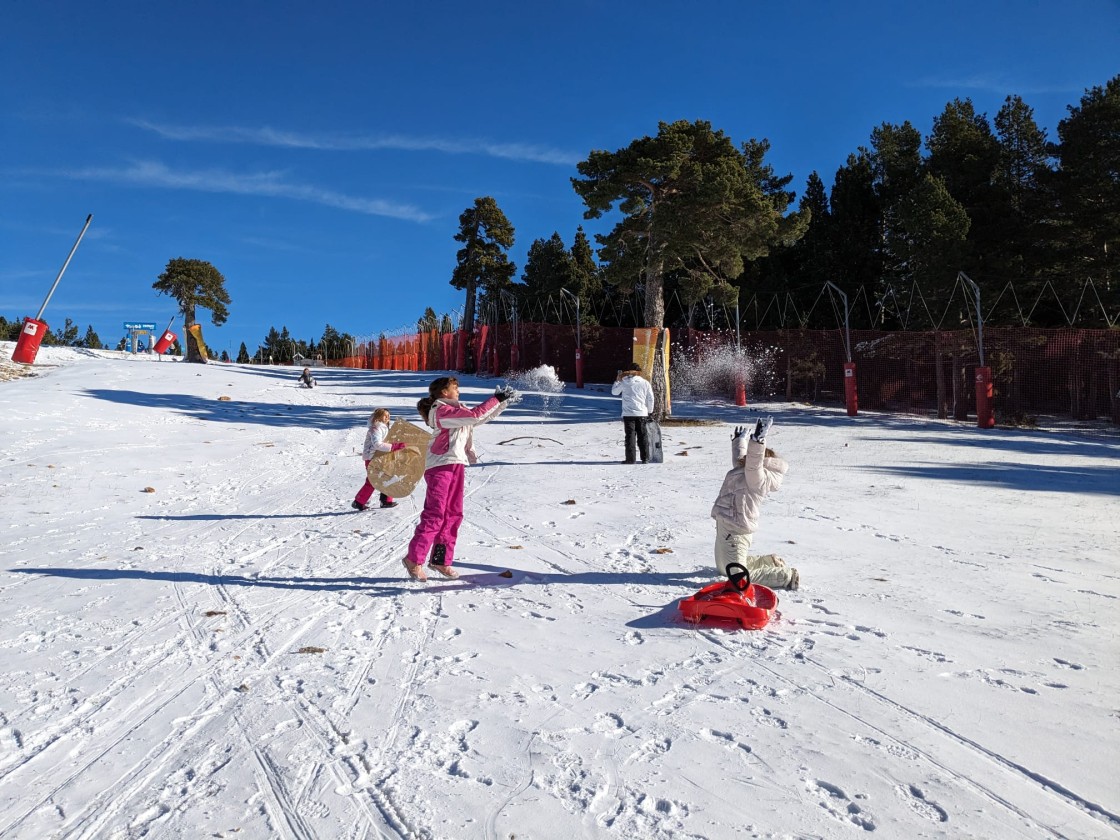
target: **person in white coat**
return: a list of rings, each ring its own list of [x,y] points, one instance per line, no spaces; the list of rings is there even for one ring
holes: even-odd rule
[[[744,588],[749,581],[774,589],[799,589],[799,572],[775,554],[757,556],[749,553],[758,526],[762,500],[771,493],[778,490],[788,469],[788,463],[765,445],[765,437],[772,423],[771,417],[757,422],[754,432],[748,437],[745,427],[736,427],[732,439],[733,468],[726,475],[711,513],[716,522],[715,562],[718,572]]]
[[[646,464],[649,459],[649,449],[647,433],[648,417],[654,409],[654,396],[651,384],[641,376],[640,367],[635,363],[619,371],[611,391],[612,395],[622,396],[622,418],[625,436],[625,459],[623,463],[632,464],[636,463],[636,456],[640,454],[641,462]]]

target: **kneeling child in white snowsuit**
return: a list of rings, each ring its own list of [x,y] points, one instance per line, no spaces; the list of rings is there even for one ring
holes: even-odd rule
[[[749,573],[750,581],[774,589],[798,589],[800,574],[777,555],[750,555],[750,549],[759,519],[761,502],[769,493],[778,490],[788,469],[788,463],[765,446],[765,436],[772,422],[770,418],[758,421],[755,429],[748,439],[745,427],[736,427],[732,440],[732,458],[734,466],[726,475],[711,513],[716,522],[715,563],[719,573],[730,577],[738,571],[736,563]]]

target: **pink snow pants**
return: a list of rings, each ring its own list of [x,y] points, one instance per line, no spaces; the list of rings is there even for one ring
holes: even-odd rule
[[[369,482],[368,475],[363,485],[355,496],[355,501],[363,505],[367,504],[375,490],[374,486]],[[380,492],[379,499],[382,504],[393,501],[393,498]],[[367,469],[372,460],[365,460],[365,465]]]
[[[366,480],[356,495],[355,501],[363,505],[368,503],[375,489],[369,481],[367,476]],[[365,465],[368,469],[371,460],[365,460]]]
[[[431,468],[424,473],[427,487],[422,513],[408,548],[408,561],[420,565],[425,564],[432,544],[442,544],[446,547],[445,561],[448,566],[452,564],[457,536],[463,517],[463,507],[465,468],[461,463]]]

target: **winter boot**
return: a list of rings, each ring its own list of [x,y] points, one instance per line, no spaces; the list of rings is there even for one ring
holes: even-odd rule
[[[794,567],[791,574],[790,580],[787,587],[791,591],[799,589],[799,571]]]
[[[379,494],[380,508],[391,508],[397,506],[398,503],[391,497],[383,493]]]
[[[356,510],[360,511],[364,511],[368,509],[368,505],[359,502],[355,500],[356,501],[352,501],[351,507]]]
[[[443,544],[434,544],[432,550],[430,562],[431,567],[445,577],[454,579],[458,578],[458,574],[446,561],[446,546]]]
[[[411,578],[420,581],[427,581],[427,577],[422,565],[410,562],[406,557],[401,562]]]

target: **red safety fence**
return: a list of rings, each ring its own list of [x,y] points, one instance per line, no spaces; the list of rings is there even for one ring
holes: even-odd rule
[[[747,401],[777,398],[852,406],[846,389],[856,388],[859,409],[967,419],[976,415],[977,373],[990,368],[992,408],[999,423],[1029,423],[1038,414],[1064,415],[1083,420],[1106,418],[1120,424],[1120,331],[1099,329],[1049,329],[990,327],[984,330],[984,367],[974,331],[851,331],[849,359],[841,330],[779,330],[742,333],[742,357],[750,371],[746,389]],[[564,382],[576,381],[576,330],[570,325],[519,323],[515,334],[512,324],[485,325],[476,330],[473,345],[473,372],[497,376],[550,364]],[[359,344],[354,355],[328,364],[372,370],[446,371],[466,369],[466,334],[430,332]],[[585,325],[581,328],[583,375],[585,382],[612,382],[621,363],[632,360],[634,329]],[[686,368],[734,351],[735,333],[682,330],[672,334],[671,362],[675,389]],[[735,400],[739,373],[733,370],[690,387],[698,395]]]
[[[977,375],[985,369],[990,370],[992,408],[999,423],[1029,423],[1040,414],[1064,415],[1081,420],[1104,418],[1120,424],[1120,330],[1048,329],[993,327],[984,330],[984,364],[982,368],[976,334],[970,331],[889,332],[862,330],[850,333],[851,358],[860,409],[965,419],[976,414]],[[774,397],[844,405],[846,355],[842,331],[784,330],[745,333],[742,340],[746,358],[761,360],[753,394],[748,388],[748,399]],[[697,356],[705,345],[734,345],[734,336],[687,331],[674,337],[675,360]]]

